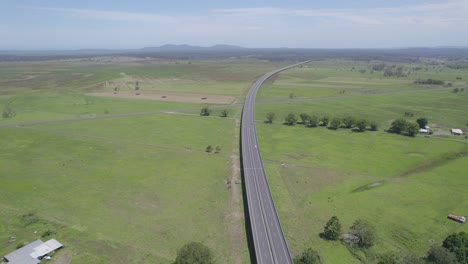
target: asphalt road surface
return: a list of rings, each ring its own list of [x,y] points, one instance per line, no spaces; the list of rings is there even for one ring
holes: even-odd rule
[[[255,126],[255,97],[260,87],[267,79],[280,72],[311,61],[307,61],[285,67],[266,74],[259,79],[251,88],[244,104],[242,116],[241,131],[241,146],[246,193],[252,234],[255,250],[256,259],[258,264],[267,264],[271,263],[286,264],[293,263],[274,204],[266,177],[258,145]]]

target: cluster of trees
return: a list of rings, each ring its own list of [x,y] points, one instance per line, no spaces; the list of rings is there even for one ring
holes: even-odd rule
[[[455,88],[451,91],[454,93],[459,93],[457,92],[463,93],[464,92],[464,88]]]
[[[176,258],[174,264],[214,264],[215,262],[214,256],[210,248],[199,242],[191,242],[186,244],[178,250]]]
[[[356,245],[361,248],[368,248],[372,247],[375,243],[376,237],[376,231],[374,226],[369,222],[364,220],[358,219],[353,224],[349,229],[348,233],[343,236],[343,241],[349,245],[353,246]],[[324,238],[328,240],[340,240],[343,234],[341,224],[337,216],[333,216],[326,224],[324,228],[324,232],[320,235]]]
[[[404,73],[402,65],[401,67],[391,68],[386,68],[384,72],[384,76],[387,77],[392,77],[394,76],[399,77],[403,77],[408,76]]]
[[[210,116],[210,115],[212,111],[208,106],[206,106],[202,108],[200,114],[202,116]],[[228,109],[223,109],[220,116],[223,117],[227,117],[229,113]]]
[[[294,113],[289,113],[284,120],[284,124],[291,126],[295,124],[303,124],[308,127],[316,127],[320,126],[327,127],[335,130],[342,127],[350,129],[353,128],[357,129],[359,131],[364,131],[369,128],[369,130],[374,131],[378,131],[378,124],[373,121],[368,121],[364,119],[358,119],[354,117],[350,116],[343,118],[334,117],[333,119],[328,116],[319,117],[315,115],[310,115],[306,113],[302,113],[299,115],[300,121],[299,120]],[[276,115],[272,112],[268,112],[266,116],[266,123],[272,123]]]
[[[454,233],[446,237],[441,246],[437,245],[430,248],[424,257],[420,257],[410,254],[398,254],[390,252],[379,254],[369,259],[366,263],[375,264],[468,264],[468,234],[464,232]],[[375,243],[376,239],[376,230],[372,224],[364,220],[356,220],[350,228],[349,232],[343,235],[341,225],[338,217],[334,216],[325,224],[324,231],[321,236],[328,240],[340,240],[343,236],[343,242],[352,247],[356,246],[363,249],[372,247]],[[308,259],[312,259],[316,262],[294,262],[299,264],[308,263],[322,263],[320,257],[317,252],[311,249],[307,249],[302,255],[297,258],[299,260]],[[306,256],[313,256],[308,258]]]
[[[384,73],[384,77],[394,77],[392,76],[400,77],[404,77],[408,75],[404,72],[404,70],[403,66],[399,66],[397,67],[396,65],[388,66],[386,64],[382,63],[383,64],[377,64],[372,66],[372,71],[383,71]]]
[[[442,80],[427,78],[429,79],[421,79],[419,78],[413,82],[416,84],[428,84],[439,85],[443,85],[444,83],[444,81]]]
[[[391,127],[387,131],[391,133],[401,134],[405,134],[413,137],[419,133],[420,126],[418,123],[414,122],[410,122],[402,118],[398,118],[391,123]],[[427,121],[426,119],[426,123],[427,125]]]
[[[218,146],[217,146],[213,149],[214,148],[210,145],[208,145],[205,150],[205,152],[206,152],[210,153],[214,151],[214,153],[218,154],[219,153],[221,152],[221,148]]]
[[[343,236],[343,242],[352,247],[357,246],[360,248],[369,248],[375,244],[376,236],[376,231],[373,225],[368,222],[364,220],[356,220],[350,228],[348,233]],[[320,234],[322,238],[329,240],[341,240],[343,233],[341,224],[337,216],[333,216],[326,224],[324,228],[324,232]],[[311,248],[307,248],[302,254],[294,258],[294,264],[322,264],[322,259],[317,251],[316,251]]]

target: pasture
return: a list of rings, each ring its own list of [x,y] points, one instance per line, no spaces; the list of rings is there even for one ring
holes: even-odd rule
[[[247,263],[249,259],[242,213],[242,202],[235,198],[241,195],[240,187],[233,188],[238,138],[235,117],[239,116],[239,108],[230,107],[228,118],[220,118],[220,109],[214,109],[211,117],[200,117],[200,109],[215,102],[135,100],[130,98],[91,96],[92,93],[113,93],[118,85],[117,93],[135,93],[136,80],[141,93],[162,93],[185,98],[210,94],[225,99],[221,103],[229,104],[234,100],[240,100],[248,84],[262,73],[275,68],[276,64],[250,60],[179,62],[151,59],[114,58],[97,60],[82,60],[0,63],[0,106],[14,109],[16,116],[0,119],[0,133],[2,151],[0,155],[0,236],[1,240],[0,256],[13,251],[18,244],[40,238],[48,230],[67,247],[60,255],[71,256],[72,263],[172,263],[179,248],[187,242],[199,241],[210,247],[219,263]],[[220,153],[205,153],[207,145],[220,148]]]
[[[468,71],[436,69],[432,72],[416,73],[401,78],[385,77],[380,72],[362,73],[358,69],[370,67],[368,63],[343,61],[325,61],[312,63],[305,67],[283,72],[260,90],[256,114],[259,143],[273,197],[292,253],[296,255],[309,246],[319,251],[326,263],[359,263],[377,254],[391,251],[398,255],[413,254],[422,257],[431,245],[438,244],[450,233],[468,230],[466,226],[447,220],[448,213],[468,214],[468,194],[462,190],[467,188],[466,172],[468,168],[468,141],[462,136],[452,136],[445,133],[455,126],[466,130],[468,107],[468,92],[452,93],[455,87],[467,87],[466,81],[457,81],[456,75],[468,80]],[[334,215],[338,215],[345,233],[357,218],[368,220],[376,226],[378,238],[377,243],[373,248],[352,254],[342,243],[323,240],[320,236],[325,223]],[[321,126],[313,128],[299,124],[288,126],[281,124],[288,113],[294,113],[298,119],[300,113],[341,118],[351,116],[378,122],[379,131],[354,132],[350,129],[331,130]],[[418,117],[426,117],[436,133],[428,138],[418,134],[415,138],[385,132],[392,120],[402,117],[414,122]],[[453,81],[452,86],[413,84],[414,78],[429,78]],[[273,124],[263,123],[267,112],[275,112],[276,118]],[[405,117],[404,112],[413,112],[413,117]],[[446,134],[437,136],[437,130]]]

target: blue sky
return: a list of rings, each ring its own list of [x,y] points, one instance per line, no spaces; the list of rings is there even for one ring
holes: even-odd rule
[[[228,44],[249,47],[335,48],[378,48],[436,46],[468,46],[468,0],[392,0],[355,1],[332,0],[323,1],[305,0],[291,0],[287,1],[271,0],[254,1],[240,0],[224,2],[212,0],[156,1],[144,0],[140,1],[94,0],[67,1],[63,0],[0,0],[0,50],[43,49],[75,49],[92,48],[127,49],[169,44],[188,44],[206,46],[218,44]]]

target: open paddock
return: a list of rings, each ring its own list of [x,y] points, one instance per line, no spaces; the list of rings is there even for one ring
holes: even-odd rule
[[[117,93],[113,92],[90,93],[86,95],[94,96],[98,96],[120,98],[142,99],[175,102],[198,103],[221,104],[228,104],[234,101],[236,97],[232,96],[216,95],[203,94],[187,93],[179,93],[156,91],[121,91]]]

